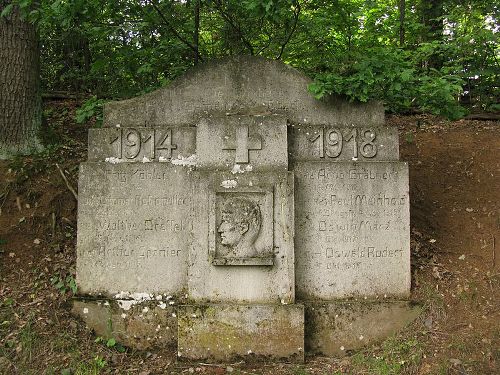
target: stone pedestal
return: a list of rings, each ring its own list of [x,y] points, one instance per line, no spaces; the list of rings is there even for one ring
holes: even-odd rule
[[[302,305],[258,305],[213,304],[209,305],[188,305],[179,307],[178,326],[178,355],[180,360],[226,362],[239,358],[250,360],[274,359],[300,362],[304,360],[304,309]]]
[[[394,334],[414,320],[421,313],[421,308],[406,301],[387,301],[360,300],[354,301],[306,302],[305,305],[307,328],[305,335],[306,352],[330,356],[342,356],[364,347],[381,341]]]

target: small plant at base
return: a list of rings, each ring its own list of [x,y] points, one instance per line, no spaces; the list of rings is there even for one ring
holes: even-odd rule
[[[414,134],[411,132],[407,132],[405,135],[405,139],[408,144],[410,144],[414,143],[414,138],[415,140]]]
[[[115,346],[116,344],[116,340],[113,338],[111,338],[107,340],[106,345],[107,347],[111,348]]]
[[[106,346],[109,348],[113,348],[119,352],[121,353],[125,352],[125,348],[119,343],[118,344],[114,338],[110,338],[106,343]]]
[[[103,369],[107,366],[107,362],[101,356],[97,355],[92,360],[88,362],[80,363],[73,373],[69,368],[67,373],[75,375],[96,375],[100,374],[102,369]]]
[[[7,298],[5,299],[0,303],[0,307],[3,306],[10,307],[14,304],[14,300],[11,298]]]
[[[98,356],[97,355],[94,359],[94,362],[98,367],[100,369],[104,368],[107,364],[107,363],[102,357]]]
[[[76,281],[72,275],[69,275],[65,277],[65,278],[59,275],[54,275],[50,280],[51,284],[63,294],[70,290],[74,294],[76,294],[77,290],[77,288]]]
[[[117,343],[115,338],[110,338],[107,340],[104,338],[100,336],[93,341],[96,343],[105,343],[106,347],[115,349],[116,350],[121,353],[125,352],[126,349],[119,343]]]

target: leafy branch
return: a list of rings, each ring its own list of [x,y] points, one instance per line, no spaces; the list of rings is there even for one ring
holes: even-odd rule
[[[202,56],[200,54],[198,48],[181,35],[172,25],[172,24],[166,17],[159,7],[155,0],[151,0],[151,4],[160,17],[163,22],[167,27],[178,39],[192,50],[200,61],[204,61]]]
[[[248,50],[251,55],[255,54],[254,48],[250,41],[246,38],[241,28],[229,13],[225,11],[221,0],[213,0],[213,4],[223,18],[237,34],[239,39],[241,40]]]
[[[299,17],[301,10],[301,6],[299,1],[297,0],[295,5],[294,10],[293,22],[292,27],[285,40],[282,44],[281,46],[279,55],[275,58],[278,60],[281,59],[282,55],[284,52],[285,48],[289,42],[296,29]]]

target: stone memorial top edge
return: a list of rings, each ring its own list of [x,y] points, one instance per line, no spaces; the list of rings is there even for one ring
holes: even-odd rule
[[[384,111],[381,102],[359,103],[351,103],[338,97],[329,97],[323,100],[316,100],[308,90],[308,85],[312,82],[308,77],[282,62],[253,56],[235,56],[205,63],[193,68],[168,86],[142,96],[126,100],[107,103],[104,108],[104,127],[114,127],[118,125],[123,127],[182,126],[194,124],[201,118],[214,113],[227,114],[283,114],[293,123],[351,123],[361,126],[383,125],[384,121]]]

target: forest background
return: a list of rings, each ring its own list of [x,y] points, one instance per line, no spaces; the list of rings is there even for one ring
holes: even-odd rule
[[[41,84],[43,93],[63,92],[83,94],[89,98],[77,113],[78,121],[82,122],[97,114],[104,101],[140,95],[166,85],[197,63],[228,55],[249,54],[282,60],[315,79],[309,90],[318,98],[330,93],[346,95],[351,100],[367,101],[371,99],[384,100],[387,111],[395,113],[427,112],[453,119],[461,118],[471,112],[499,110],[499,59],[498,34],[499,4],[493,0],[247,0],[113,0],[55,0],[48,1],[16,0],[3,7],[2,14],[6,18],[19,4],[22,14],[37,25],[40,40]]]

